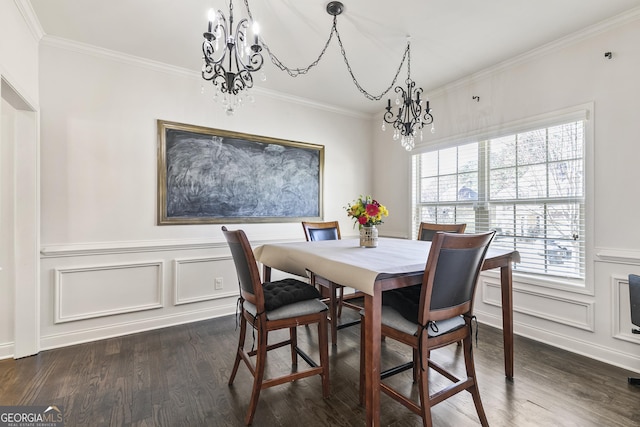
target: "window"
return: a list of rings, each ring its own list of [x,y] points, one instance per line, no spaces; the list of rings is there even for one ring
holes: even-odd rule
[[[463,144],[413,155],[413,238],[421,221],[439,223],[467,223],[467,233],[497,230],[492,246],[519,250],[521,261],[513,268],[522,272],[585,280],[585,189],[584,166],[585,139],[584,120],[572,120],[558,124]]]

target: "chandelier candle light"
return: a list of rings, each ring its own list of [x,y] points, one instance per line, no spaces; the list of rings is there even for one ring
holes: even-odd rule
[[[250,103],[253,99],[246,91],[253,86],[252,73],[261,69],[264,61],[261,53],[262,47],[259,40],[259,25],[254,21],[250,24],[249,20],[245,18],[239,21],[234,32],[233,27],[233,1],[229,1],[229,19],[228,23],[222,11],[210,10],[207,30],[203,35],[204,39],[202,49],[204,56],[204,63],[201,76],[206,80],[211,81],[216,88],[216,98],[221,91],[223,95],[223,105],[226,109],[228,115],[232,115],[237,107],[241,106],[243,101],[243,95]],[[226,69],[224,62],[226,58],[228,62]]]
[[[420,141],[423,137],[422,130],[425,124],[432,124],[431,133],[435,131],[433,124],[433,118],[429,105],[429,101],[421,98],[423,88],[416,88],[415,82],[411,80],[410,73],[411,69],[410,66],[410,42],[409,40],[407,48],[408,52],[406,89],[400,86],[396,86],[394,90],[397,95],[395,103],[398,107],[397,113],[394,117],[392,110],[391,99],[388,99],[388,104],[383,117],[382,130],[386,130],[385,122],[393,125],[394,130],[393,139],[396,140],[401,139],[401,144],[407,151],[411,151],[415,146],[415,137],[418,130],[420,131]]]
[[[389,215],[388,209],[370,196],[365,197],[361,196],[351,204],[346,207],[348,217],[353,217],[356,221],[354,225],[358,224],[360,232],[360,246],[368,248],[377,247],[378,241],[378,232],[376,225],[383,224],[383,218]]]

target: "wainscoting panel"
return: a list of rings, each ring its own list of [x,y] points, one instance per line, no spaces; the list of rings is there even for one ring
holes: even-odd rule
[[[54,268],[54,289],[55,323],[61,323],[159,308],[163,308],[163,261],[151,261],[139,263],[89,266],[75,268]]]
[[[234,264],[231,256],[216,256],[212,257],[174,259],[174,304],[178,305],[230,297],[238,295],[238,288]]]
[[[589,301],[583,301],[551,295],[530,290],[520,289],[514,286],[513,293],[513,307],[514,313],[520,313],[557,323],[589,331],[594,331],[594,303]],[[501,286],[499,280],[481,278],[482,302],[486,304],[501,307]]]
[[[640,344],[640,334],[633,334],[631,331],[639,328],[631,323],[630,297],[628,276],[623,276],[613,275],[611,278],[612,323],[611,321],[612,332],[612,336],[617,339]]]

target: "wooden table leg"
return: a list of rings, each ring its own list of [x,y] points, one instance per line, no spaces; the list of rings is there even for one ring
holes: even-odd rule
[[[336,290],[336,286],[333,282],[329,282],[330,302],[329,310],[330,312],[330,319],[331,339],[333,345],[337,345],[337,307]]]
[[[268,265],[263,265],[263,276],[262,281],[265,282],[269,282],[271,279],[271,267],[267,266]]]
[[[380,426],[380,364],[381,342],[381,306],[382,292],[378,289],[374,289],[374,296],[369,295],[365,295],[364,299],[366,323],[365,324],[365,330],[360,333],[365,333],[365,348],[360,350],[365,352],[365,394],[366,416],[366,426],[370,427],[375,426]]]
[[[508,265],[500,268],[502,303],[503,331],[504,354],[505,366],[505,374],[508,379],[513,379],[514,373],[514,358],[513,335],[513,299],[512,294],[513,290],[512,277],[512,265],[510,261]]]

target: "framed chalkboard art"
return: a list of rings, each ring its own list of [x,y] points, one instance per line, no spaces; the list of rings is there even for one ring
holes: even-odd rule
[[[158,120],[158,225],[165,225],[258,222],[295,222],[303,220],[319,220],[322,216],[324,146],[315,144],[298,142]]]

